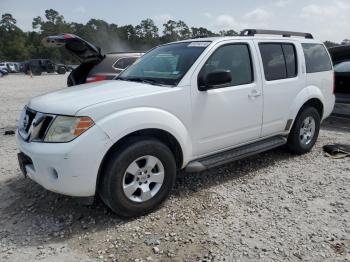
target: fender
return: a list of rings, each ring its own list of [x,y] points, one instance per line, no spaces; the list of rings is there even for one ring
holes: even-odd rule
[[[302,89],[297,95],[294,99],[294,100],[291,107],[290,106],[289,114],[287,118],[288,119],[293,119],[293,123],[302,106],[309,100],[315,98],[320,100],[323,105],[325,105],[325,98],[321,91],[318,87],[314,86],[309,86],[307,87]]]
[[[140,130],[147,129],[158,129],[166,131],[174,136],[179,143],[183,152],[183,167],[191,160],[192,152],[192,142],[189,135],[189,132],[184,124],[174,115],[161,109],[146,107],[139,107],[137,108],[132,108],[119,111],[100,120],[98,120],[96,124],[102,128],[114,144],[127,135]]]

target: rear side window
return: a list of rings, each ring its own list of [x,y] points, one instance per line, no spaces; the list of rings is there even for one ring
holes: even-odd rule
[[[307,73],[314,73],[319,72],[328,71],[332,70],[332,64],[329,56],[325,48],[322,44],[304,44],[306,43],[302,44],[302,45],[304,52],[306,63],[306,69]]]
[[[279,80],[288,78],[292,78],[297,76],[297,62],[296,53],[294,45],[290,44],[270,43],[265,43],[259,45],[261,55],[263,63],[265,75],[265,79],[268,81]]]
[[[113,66],[116,69],[124,69],[131,65],[132,64],[137,60],[137,57],[128,57],[124,58],[121,58],[117,60]]]
[[[253,73],[250,52],[249,48],[247,44],[229,44],[218,48],[207,61],[203,67],[200,74],[204,76],[212,72],[219,70],[230,70],[232,77],[232,82],[226,86],[236,86],[241,85],[248,84],[253,82]]]

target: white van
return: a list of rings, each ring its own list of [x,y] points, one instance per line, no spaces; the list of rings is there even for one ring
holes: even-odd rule
[[[333,110],[335,98],[333,92],[334,73],[329,53],[321,41],[314,40],[311,34],[265,30],[244,30],[240,36],[186,40],[160,46],[151,50],[126,70],[115,80],[80,85],[72,89],[64,89],[31,99],[22,112],[17,133],[20,167],[25,174],[48,190],[72,196],[91,196],[98,194],[111,209],[121,216],[136,216],[146,214],[158,206],[165,200],[174,184],[177,169],[185,169],[190,172],[197,172],[281,146],[285,144],[294,153],[301,154],[309,152],[317,140],[321,123]]]

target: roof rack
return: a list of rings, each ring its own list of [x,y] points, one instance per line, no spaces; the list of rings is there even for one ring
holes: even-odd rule
[[[281,35],[284,37],[289,37],[293,36],[304,37],[307,39],[313,39],[313,35],[310,33],[295,32],[287,31],[272,30],[254,29],[246,29],[242,31],[241,30],[240,36],[254,36],[257,34],[276,35]]]

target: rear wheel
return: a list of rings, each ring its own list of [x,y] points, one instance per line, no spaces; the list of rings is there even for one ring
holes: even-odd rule
[[[320,126],[320,116],[318,112],[315,108],[311,107],[306,107],[299,113],[296,119],[288,138],[288,142],[287,145],[290,150],[295,153],[299,154],[303,154],[308,152],[312,149],[316,142],[319,134]]]
[[[176,165],[174,157],[169,148],[158,140],[142,137],[144,138],[134,138],[128,141],[119,149],[112,152],[103,171],[103,176],[99,194],[104,202],[116,213],[124,217],[132,217],[146,214],[157,208],[168,196],[174,184],[176,176]]]
[[[42,73],[42,71],[40,70],[32,70],[32,74],[36,76],[40,76]]]
[[[66,69],[64,67],[60,67],[57,69],[57,73],[60,74],[65,74],[66,73]]]

